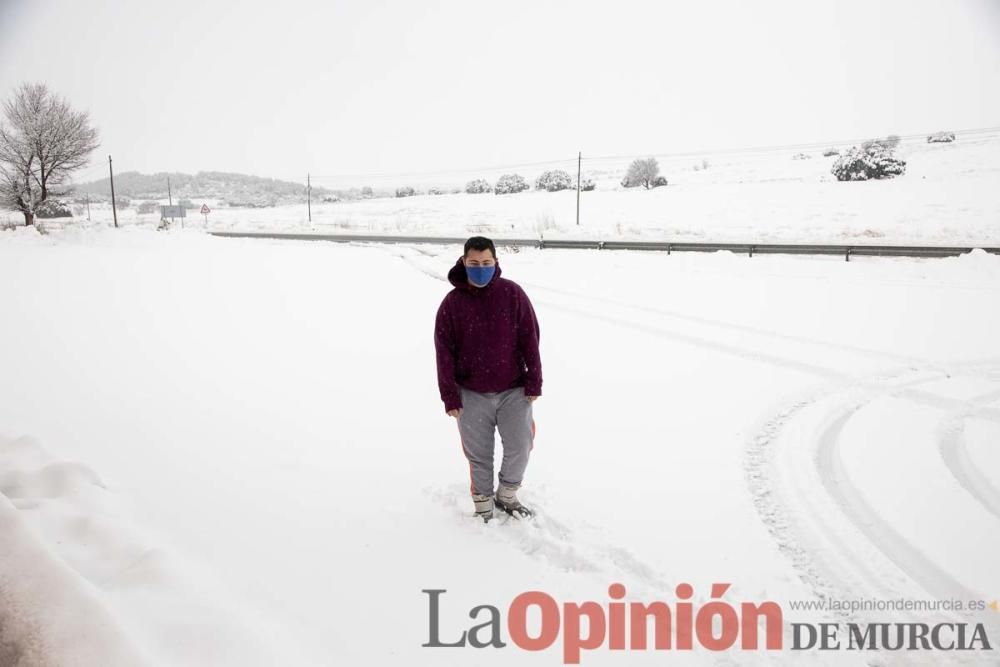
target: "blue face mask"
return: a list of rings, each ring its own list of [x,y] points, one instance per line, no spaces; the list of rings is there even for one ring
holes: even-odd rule
[[[494,275],[496,266],[466,266],[466,272],[469,280],[475,287],[483,287],[487,285]]]

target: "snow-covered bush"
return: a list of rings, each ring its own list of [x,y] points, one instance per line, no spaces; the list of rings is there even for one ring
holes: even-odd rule
[[[662,176],[657,176],[653,181],[650,187],[654,188],[659,187],[667,186],[668,182],[666,178]]]
[[[39,205],[35,211],[36,217],[44,219],[72,217],[72,210],[68,204],[59,200],[46,200]]]
[[[590,179],[583,179],[580,186],[581,191],[592,191],[596,189],[596,184]]]
[[[956,137],[955,132],[946,131],[942,131],[927,136],[927,143],[950,142],[955,141]]]
[[[852,181],[891,178],[905,173],[905,161],[895,156],[892,149],[880,143],[874,143],[866,142],[867,146],[853,147],[846,151],[834,162],[831,172],[840,181]]]
[[[622,182],[623,187],[636,187],[641,185],[647,189],[654,187],[653,184],[659,174],[659,167],[655,158],[649,158],[645,159],[636,159],[630,164],[625,177]]]
[[[695,171],[699,171],[708,169],[709,163],[707,160],[703,159],[701,163],[694,164],[693,169]]]
[[[822,154],[825,157],[835,156],[840,155],[840,151],[835,148],[829,148],[824,150]]]
[[[374,194],[373,195],[373,190],[371,186],[362,187],[360,192],[362,198],[368,199],[373,198]]]
[[[484,179],[475,179],[467,183],[465,187],[465,192],[469,194],[478,194],[492,192],[492,188],[488,182]]]
[[[437,187],[433,187],[428,188],[428,195],[443,195],[447,193],[443,188]]]
[[[876,138],[863,142],[861,146],[862,149],[867,149],[873,146],[880,146],[891,151],[898,147],[901,139],[898,135],[889,135],[884,138]]]
[[[137,208],[137,212],[140,214],[149,214],[156,213],[159,209],[159,203],[156,201],[148,200],[140,203]]]
[[[572,180],[567,172],[561,170],[545,171],[536,181],[535,188],[538,190],[545,190],[551,192],[572,188]]]
[[[530,186],[527,184],[523,177],[518,174],[505,174],[498,178],[494,191],[496,195],[518,193],[529,189]]]
[[[793,161],[794,160],[802,160],[811,159],[811,156],[805,153],[800,152],[792,156]]]
[[[414,196],[415,192],[414,188],[409,186],[405,186],[396,189],[395,194],[397,198]]]

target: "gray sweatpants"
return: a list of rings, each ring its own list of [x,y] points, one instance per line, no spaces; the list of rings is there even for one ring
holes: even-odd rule
[[[458,419],[463,451],[470,464],[471,490],[472,494],[494,495],[494,464],[495,430],[499,431],[503,448],[499,477],[500,482],[507,485],[517,486],[521,484],[533,443],[535,429],[532,411],[532,403],[527,398],[523,387],[516,387],[502,392],[490,393],[478,393],[459,386],[463,409]]]

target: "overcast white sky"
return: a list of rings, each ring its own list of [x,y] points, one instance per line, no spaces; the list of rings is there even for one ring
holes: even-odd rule
[[[796,143],[1000,125],[1000,0],[666,1],[429,1],[331,0],[327,2],[183,0],[165,2],[50,0],[0,0],[0,97],[22,81],[41,81],[91,113],[103,139],[100,160],[113,153],[117,170],[162,171],[230,170],[300,180],[308,170],[318,176],[439,170],[527,162],[584,155],[625,155]],[[94,177],[103,175],[103,164],[94,164]]]

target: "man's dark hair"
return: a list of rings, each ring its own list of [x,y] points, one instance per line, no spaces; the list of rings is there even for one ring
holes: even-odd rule
[[[474,250],[481,251],[490,250],[495,261],[496,257],[496,251],[495,246],[492,240],[488,238],[480,236],[476,236],[468,239],[465,244],[463,256],[467,255],[470,250]]]

